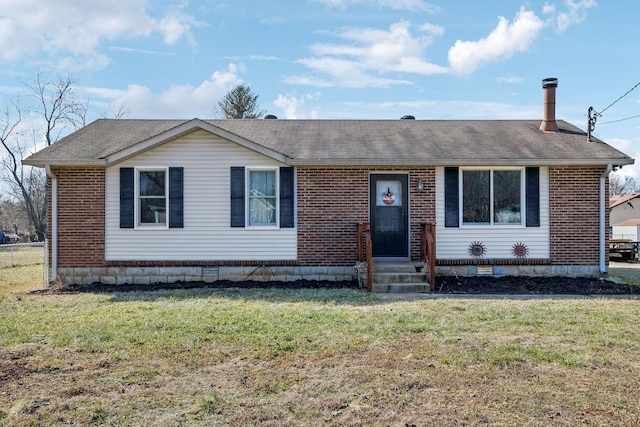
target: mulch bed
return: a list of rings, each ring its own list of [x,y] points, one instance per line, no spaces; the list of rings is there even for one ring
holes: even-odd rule
[[[470,277],[445,276],[436,278],[436,293],[443,294],[571,294],[636,295],[640,294],[640,287],[616,282],[605,279],[557,277],[505,277],[497,278],[488,276]],[[49,289],[44,292],[55,292],[53,293],[82,292],[101,293],[203,288],[208,289],[222,289],[229,288],[250,289],[267,288],[290,289],[314,289],[329,288],[333,289],[344,288],[359,289],[357,280],[336,282],[300,280],[293,282],[273,282],[251,281],[234,282],[230,281],[202,282],[159,283],[147,285],[108,285],[97,283],[90,285],[76,285],[55,289]]]
[[[640,294],[640,287],[612,281],[607,279],[587,278],[553,277],[504,277],[498,278],[486,276],[470,277],[458,277],[451,276],[436,278],[436,292],[450,294],[582,294],[586,295],[599,294],[611,295]]]

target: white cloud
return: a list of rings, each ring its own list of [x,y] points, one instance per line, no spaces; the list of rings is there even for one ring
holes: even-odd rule
[[[313,2],[319,3],[334,7],[345,8],[356,5],[377,6],[396,10],[419,11],[434,13],[440,10],[440,8],[422,0],[310,0]]]
[[[309,94],[298,97],[294,94],[290,94],[284,95],[280,94],[277,99],[273,103],[274,105],[284,111],[285,117],[287,119],[316,119],[318,114],[317,110],[313,109],[309,113],[302,111],[306,101],[318,99],[320,95],[318,92],[314,94]]]
[[[499,82],[505,83],[512,84],[522,83],[525,80],[521,77],[511,76],[508,76],[504,77],[500,77],[496,79]]]
[[[88,1],[66,0],[0,0],[0,58],[7,60],[17,60],[23,57],[36,55],[55,57],[62,55],[78,58],[86,58],[90,62],[105,63],[103,56],[98,52],[101,42],[124,37],[148,37],[153,34],[160,34],[166,44],[173,44],[184,38],[190,43],[194,43],[190,31],[195,22],[190,16],[182,14],[179,10],[168,11],[166,16],[156,18],[147,13],[147,0],[129,0],[125,2],[116,2],[112,0],[96,0]]]
[[[300,63],[315,71],[329,75],[329,79],[316,78],[305,76],[294,76],[286,78],[284,81],[292,84],[299,83],[310,84],[320,87],[328,87],[332,86],[356,88],[377,87],[386,87],[399,84],[413,84],[407,80],[382,78],[371,75],[367,73],[362,65],[357,62],[332,58],[312,58],[298,61]]]
[[[124,107],[132,117],[141,118],[207,118],[212,117],[214,106],[232,87],[243,82],[237,74],[243,69],[231,63],[227,71],[215,71],[210,78],[204,81],[197,86],[189,85],[175,85],[159,93],[153,93],[149,87],[137,84],[130,84],[126,90],[117,90],[97,88],[84,88],[87,92],[96,97],[101,98],[111,106]]]
[[[442,36],[445,32],[445,28],[441,26],[435,25],[430,23],[426,23],[421,26],[420,25],[420,30],[423,31],[428,32],[435,36]]]
[[[583,0],[575,2],[571,0],[565,0],[564,2],[569,11],[561,13],[556,16],[557,30],[559,32],[566,30],[569,26],[583,22],[586,18],[586,10],[597,6],[596,0]]]
[[[449,51],[448,57],[452,72],[459,74],[469,74],[485,63],[506,59],[516,52],[527,50],[544,25],[543,21],[532,12],[526,10],[523,6],[517,14],[512,23],[500,16],[498,25],[487,37],[477,41],[457,41]]]
[[[446,68],[430,63],[423,58],[425,49],[432,43],[434,35],[443,34],[440,27],[430,25],[422,26],[423,34],[414,38],[410,32],[411,24],[405,20],[391,25],[388,30],[369,28],[348,28],[336,35],[347,42],[342,44],[317,43],[311,46],[314,57],[297,61],[316,72],[329,77],[323,78],[304,76],[288,77],[285,81],[291,83],[303,83],[308,84],[314,82],[318,85],[326,86],[357,87],[382,87],[399,84],[412,84],[406,79],[391,79],[378,76],[390,73],[407,73],[427,75],[447,72]]]

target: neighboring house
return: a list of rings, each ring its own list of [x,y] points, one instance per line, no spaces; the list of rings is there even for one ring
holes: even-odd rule
[[[575,126],[555,118],[555,80],[546,79],[544,120],[479,120],[98,120],[24,160],[25,164],[46,168],[50,184],[51,278],[67,283],[145,283],[202,280],[259,278],[279,280],[312,279],[339,280],[352,279],[358,258],[357,224],[370,222],[375,259],[421,262],[421,224],[436,224],[436,274],[555,275],[596,276],[608,270],[608,173],[614,168],[634,163],[631,158],[599,140],[587,141],[587,135]]]
[[[610,213],[610,223],[614,226],[623,221],[634,219],[640,219],[640,193],[635,193],[633,194],[615,195],[610,197],[609,201]]]
[[[612,240],[626,240],[632,242],[640,242],[640,219],[627,219],[629,220],[622,221],[612,226],[612,230],[610,238]]]
[[[610,213],[611,234],[610,238],[617,240],[621,239],[636,242],[640,241],[640,193],[628,194],[611,196],[609,201]]]

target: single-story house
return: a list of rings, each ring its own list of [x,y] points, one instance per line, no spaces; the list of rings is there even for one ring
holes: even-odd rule
[[[608,271],[608,174],[612,169],[633,163],[633,159],[572,125],[555,117],[556,79],[544,79],[543,120],[289,120],[267,119],[239,120],[152,120],[100,119],[25,159],[23,164],[46,168],[49,179],[51,279],[68,283],[141,283],[254,279],[273,280],[346,280],[355,278],[362,240],[357,230],[370,230],[372,260],[414,265],[418,271],[424,263],[424,223],[435,230],[435,274],[440,275],[552,275],[597,276]]]

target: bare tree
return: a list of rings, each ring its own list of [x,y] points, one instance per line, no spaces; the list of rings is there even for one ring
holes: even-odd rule
[[[57,141],[64,132],[70,128],[74,129],[78,129],[82,127],[86,124],[87,103],[82,103],[76,100],[73,86],[77,81],[70,75],[57,77],[57,81],[46,80],[42,72],[38,70],[35,82],[31,84],[24,82],[23,83],[32,93],[37,105],[34,110],[45,120],[44,136],[48,146]]]
[[[1,162],[1,177],[9,189],[9,194],[24,210],[40,241],[46,237],[46,176],[42,170],[24,166],[21,160],[43,142],[49,146],[71,130],[81,127],[85,124],[87,105],[77,101],[74,96],[73,86],[76,81],[70,76],[58,77],[56,81],[46,80],[42,72],[38,71],[35,82],[31,84],[23,82],[35,101],[35,106],[29,109],[23,109],[18,100],[10,100],[4,111],[4,115],[0,124],[0,143],[4,152]],[[25,122],[25,112],[29,112],[30,124]]]
[[[627,194],[632,194],[638,191],[638,186],[635,179],[633,177],[612,172],[609,175],[609,196]]]
[[[217,104],[217,106],[223,117],[229,119],[253,119],[258,118],[264,115],[266,111],[261,109],[258,102],[258,95],[253,94],[249,86],[245,86],[243,83],[235,87],[226,94]]]

